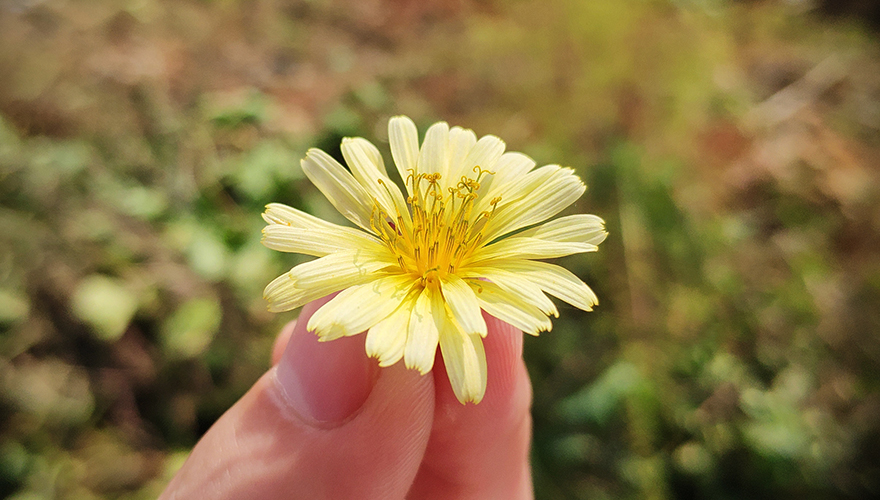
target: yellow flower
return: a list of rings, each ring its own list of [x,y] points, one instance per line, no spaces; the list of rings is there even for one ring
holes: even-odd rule
[[[559,266],[537,260],[593,251],[606,237],[603,220],[593,215],[571,215],[538,225],[561,211],[582,195],[586,187],[571,169],[552,164],[535,169],[535,162],[523,154],[504,151],[505,143],[493,135],[477,138],[473,131],[439,122],[429,128],[420,149],[416,125],[403,115],[389,120],[390,149],[398,172],[405,183],[406,195],[390,179],[379,151],[364,138],[345,138],[340,147],[350,172],[325,152],[312,148],[301,162],[304,172],[341,214],[360,228],[341,227],[282,204],[269,204],[263,217],[267,223],[262,243],[274,250],[312,255],[320,258],[299,265],[271,282],[263,292],[272,312],[288,311],[331,293],[343,290],[311,317],[307,327],[325,341],[366,332],[366,352],[385,367],[404,359],[406,366],[425,374],[432,369],[438,342],[454,393],[461,402],[480,402],[486,389],[486,363],[482,340],[488,332],[481,310],[531,334],[551,330],[550,315],[559,316],[547,293],[588,312],[598,301],[592,290],[572,273]]]

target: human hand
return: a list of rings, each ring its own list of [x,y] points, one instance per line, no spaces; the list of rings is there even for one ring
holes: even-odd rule
[[[365,334],[324,342],[305,330],[308,319],[328,298],[305,305],[298,321],[285,326],[276,341],[272,358],[274,366],[210,428],[159,499],[383,499],[527,499],[533,497],[528,456],[531,429],[530,406],[531,386],[522,357],[522,333],[502,321],[486,316],[489,333],[484,340],[488,369],[488,387],[480,404],[461,404],[454,395],[442,362],[438,359],[431,374],[423,376],[399,363],[381,370],[375,360],[365,356]]]

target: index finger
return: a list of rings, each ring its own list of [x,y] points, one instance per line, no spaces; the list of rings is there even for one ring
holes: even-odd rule
[[[432,429],[425,455],[408,498],[419,499],[527,499],[533,496],[528,458],[531,433],[531,386],[522,356],[523,333],[506,323],[483,313],[490,333],[483,339],[487,362],[487,387],[484,399],[478,404],[463,404],[458,401],[451,387],[439,353],[434,365],[435,409]]]

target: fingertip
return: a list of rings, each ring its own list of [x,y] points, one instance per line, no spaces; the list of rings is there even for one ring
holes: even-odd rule
[[[378,368],[376,361],[366,356],[364,335],[342,337],[329,342],[322,342],[314,333],[306,331],[305,326],[308,316],[304,316],[293,332],[275,370],[275,381],[281,394],[298,415],[309,423],[319,422],[323,425],[338,426],[361,408],[371,392],[376,379]]]
[[[501,409],[520,415],[528,413],[531,402],[531,386],[522,356],[523,348],[523,332],[503,321],[485,314],[487,326],[492,335],[487,337],[484,342],[487,359],[487,377],[495,382],[487,382],[487,392],[482,403],[487,403],[486,410],[497,411]]]
[[[469,403],[462,405],[455,396],[442,363],[435,364],[435,409],[432,433],[421,469],[411,492],[414,498],[501,498],[518,499],[531,497],[531,484],[528,465],[528,456],[531,433],[530,407],[531,401],[531,386],[522,356],[523,333],[504,322],[484,314],[490,332],[484,340],[487,363],[487,388],[483,400],[477,404]]]
[[[271,357],[271,362],[272,366],[276,366],[281,359],[297,324],[297,320],[292,320],[283,327],[274,341]]]
[[[302,307],[299,316],[295,319],[287,323],[281,330],[275,340],[273,347],[271,358],[273,366],[277,365],[281,360],[294,333],[300,330],[305,330],[306,324],[311,315],[335,296],[335,293],[311,302]],[[305,322],[297,329],[301,319]]]
[[[438,359],[434,365],[435,387],[438,406],[470,408],[469,413],[495,418],[510,415],[514,418],[519,418],[529,410],[531,399],[531,387],[522,357],[523,341],[523,333],[509,324],[484,313],[489,333],[483,340],[487,366],[487,386],[485,396],[479,404],[468,403],[463,406],[457,399],[454,393],[438,351]],[[450,414],[458,417],[457,412]]]
[[[358,498],[369,499],[404,498],[418,471],[430,434],[435,402],[432,378],[406,369],[402,363],[379,370],[375,360],[366,356],[363,335],[319,343],[316,336],[305,329],[308,317],[330,298],[304,306],[299,323],[288,324],[279,335],[275,348],[284,353],[272,356],[278,362],[204,435],[161,498],[261,498],[269,500],[289,498],[291,494],[303,498]]]

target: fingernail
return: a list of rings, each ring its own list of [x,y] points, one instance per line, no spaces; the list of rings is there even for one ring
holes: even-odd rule
[[[276,369],[276,380],[286,400],[300,416],[307,420],[323,423],[333,423],[345,421],[362,406],[371,392],[374,382],[374,362],[366,355],[364,334],[320,343],[316,334],[307,331],[305,326],[311,314],[327,301],[329,297],[305,306],[285,351]]]

